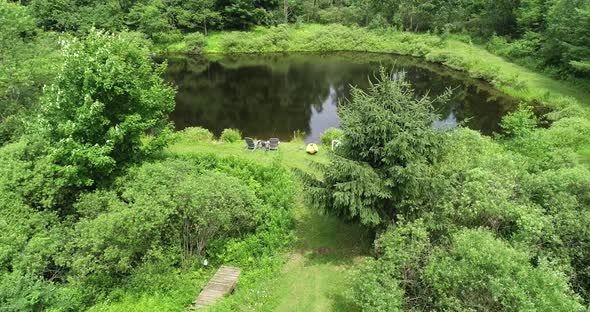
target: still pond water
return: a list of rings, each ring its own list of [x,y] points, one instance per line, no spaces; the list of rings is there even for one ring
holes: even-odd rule
[[[345,105],[353,85],[366,90],[381,65],[394,71],[404,71],[419,97],[428,93],[432,96],[441,95],[448,87],[453,89],[452,99],[447,105],[435,107],[438,119],[434,127],[450,127],[461,123],[468,127],[488,134],[498,130],[498,124],[502,116],[515,109],[516,101],[494,89],[488,84],[440,65],[432,64],[412,58],[379,54],[357,53],[332,53],[328,54],[284,54],[197,57],[191,56],[169,56],[165,79],[177,86],[176,108],[171,117],[179,131],[187,127],[200,126],[208,129],[218,136],[224,128],[239,128],[244,135],[262,139],[277,137],[283,140],[291,139],[295,131],[305,132],[305,142],[318,142],[320,134],[329,128],[339,126],[337,111],[339,105]]]

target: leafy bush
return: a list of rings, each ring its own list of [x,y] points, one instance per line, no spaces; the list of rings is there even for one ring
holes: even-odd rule
[[[536,128],[537,124],[537,119],[533,112],[531,107],[525,106],[521,104],[521,105],[517,111],[508,114],[502,118],[501,125],[503,131],[508,137],[524,136],[528,135]]]
[[[214,137],[212,133],[208,130],[204,128],[200,127],[188,127],[183,130],[178,134],[181,140],[194,143],[201,142],[205,142],[212,141]]]
[[[395,228],[391,226],[375,243],[376,248],[381,256],[378,260],[368,259],[354,275],[352,288],[349,295],[358,307],[365,311],[400,311],[407,307],[419,307],[429,301],[428,289],[421,284],[420,275],[428,251],[431,247],[427,230],[422,219],[412,223],[398,224]],[[413,302],[407,302],[408,298],[412,298]]]
[[[109,35],[93,30],[84,40],[74,39],[66,42],[62,52],[64,63],[54,83],[44,89],[40,117],[31,132],[37,132],[48,145],[45,151],[48,164],[59,165],[54,169],[68,174],[61,175],[67,180],[60,191],[72,195],[81,190],[89,188],[99,183],[110,181],[125,168],[144,159],[154,153],[163,149],[170,126],[167,116],[174,108],[174,90],[160,77],[165,67],[155,64],[144,47],[139,46],[140,42],[135,40],[127,41],[128,36]],[[151,141],[140,140],[149,129],[153,133]],[[64,168],[76,168],[70,170]]]
[[[182,41],[183,39],[183,35],[178,31],[172,31],[168,32],[156,32],[150,35],[155,44],[164,45],[166,45]]]
[[[462,310],[474,307],[484,310],[499,310],[512,309],[519,310],[572,311],[585,311],[578,298],[572,294],[565,276],[551,269],[549,263],[541,262],[536,268],[531,265],[527,254],[514,249],[507,244],[494,238],[490,233],[479,230],[463,230],[453,236],[451,245],[449,250],[439,249],[435,250],[425,270],[425,280],[433,289],[437,299],[435,305],[438,310]]]
[[[240,141],[242,138],[241,133],[239,130],[235,129],[224,129],[222,133],[221,134],[220,139],[222,142],[229,143],[234,143]]]
[[[338,128],[329,128],[320,136],[321,144],[327,146],[331,146],[333,140],[342,140],[344,136],[344,134],[342,130]]]
[[[284,51],[289,50],[290,38],[290,33],[289,29],[285,24],[268,28],[257,28],[256,31],[250,32],[231,32],[226,34],[222,37],[221,44],[224,50],[230,53],[247,52],[267,52]]]
[[[201,53],[206,41],[206,37],[201,33],[195,32],[197,33],[192,33],[185,35],[184,40],[186,42],[187,46],[187,52],[192,53],[198,54]]]
[[[37,110],[38,104],[38,99],[42,93],[42,87],[51,82],[61,62],[59,54],[55,53],[58,48],[58,34],[44,33],[37,28],[36,20],[31,16],[31,10],[26,6],[10,1],[0,1],[0,22],[3,26],[0,32],[1,39],[0,46],[0,58],[2,62],[0,69],[0,77],[4,77],[0,83],[0,130],[0,146],[11,140],[16,140],[25,130],[26,120],[36,115],[32,110]]]
[[[366,49],[372,45],[369,43],[372,38],[366,29],[355,27],[349,27],[338,24],[334,24],[321,28],[314,32],[307,38],[306,42],[302,43],[305,50],[318,51],[356,51]]]
[[[32,311],[47,306],[55,301],[55,285],[33,275],[26,274],[18,272],[12,272],[10,273],[0,273],[0,303],[3,311]]]
[[[541,39],[539,33],[527,32],[522,38],[509,43],[505,37],[493,36],[487,44],[487,48],[496,54],[513,59],[526,58],[537,53],[541,47]]]
[[[17,177],[10,173],[21,170],[14,161],[5,163],[13,153],[19,153],[19,143],[1,149],[0,158],[7,167],[0,167],[0,229],[4,233],[0,239],[0,300],[2,306],[17,309],[74,307],[78,310],[93,304],[102,295],[129,306],[134,298],[144,303],[143,294],[155,291],[173,296],[162,305],[179,307],[189,303],[194,295],[192,287],[176,293],[163,279],[176,282],[179,267],[194,266],[199,256],[207,255],[212,265],[221,261],[247,267],[255,267],[262,261],[269,261],[289,245],[294,191],[293,182],[288,171],[278,164],[267,166],[234,158],[223,159],[215,155],[202,155],[183,160],[170,159],[154,163],[147,163],[131,170],[129,174],[117,180],[112,189],[101,189],[81,196],[70,213],[77,215],[77,223],[63,222],[53,212],[40,212],[27,207],[21,197],[19,189],[11,186]],[[48,282],[43,276],[44,272],[52,272],[55,278],[65,282],[59,285]]]
[[[230,236],[253,229],[261,219],[263,211],[254,193],[236,178],[224,174],[200,170],[189,162],[183,161],[163,162],[165,163],[146,164],[133,171],[119,183],[119,191],[122,195],[122,201],[113,193],[93,193],[85,196],[76,204],[83,218],[75,226],[75,237],[68,246],[73,252],[73,258],[78,260],[72,263],[72,271],[74,275],[98,278],[93,272],[100,272],[103,282],[105,276],[113,277],[128,274],[141,263],[136,259],[143,259],[155,248],[161,248],[165,251],[179,251],[184,264],[189,265],[202,255],[209,241],[221,237]],[[98,215],[95,211],[104,211]]]

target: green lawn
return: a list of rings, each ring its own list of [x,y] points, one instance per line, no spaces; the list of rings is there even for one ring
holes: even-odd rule
[[[348,311],[350,306],[345,296],[349,284],[347,277],[353,265],[361,260],[361,256],[366,255],[372,240],[367,233],[357,226],[347,224],[332,216],[319,215],[315,212],[301,204],[296,213],[296,242],[290,259],[276,284],[274,296],[277,304],[272,310],[277,311]]]
[[[290,168],[298,168],[304,170],[309,170],[309,166],[311,162],[318,162],[323,163],[327,162],[327,151],[320,146],[320,152],[315,155],[310,155],[305,152],[305,145],[302,141],[288,142],[282,142],[278,151],[266,152],[259,149],[253,151],[245,150],[245,142],[231,143],[223,143],[216,141],[210,142],[193,142],[195,143],[180,142],[169,147],[169,151],[176,154],[199,153],[211,153],[224,156],[236,156],[244,159],[248,159],[263,163],[269,163],[273,161],[278,160]]]
[[[321,215],[304,204],[299,197],[295,212],[295,242],[284,267],[278,276],[271,280],[261,282],[257,289],[248,291],[252,293],[268,293],[267,297],[254,308],[244,304],[244,310],[271,311],[346,311],[348,306],[345,296],[348,285],[348,274],[355,263],[362,260],[362,256],[367,255],[372,239],[366,231],[356,225],[346,223],[333,216]],[[328,151],[320,147],[320,152],[313,156],[306,154],[303,142],[282,142],[278,152],[246,151],[244,143],[199,142],[193,143],[181,142],[170,147],[169,151],[176,154],[207,153],[237,156],[263,163],[279,160],[287,167],[310,170],[310,162],[326,162]],[[214,305],[211,310],[217,310]]]
[[[590,107],[590,93],[582,88],[574,85],[565,81],[556,80],[513,63],[501,57],[494,55],[481,46],[466,43],[456,40],[450,39],[445,42],[444,51],[464,60],[467,65],[467,69],[460,66],[451,66],[457,69],[469,72],[486,72],[490,66],[500,73],[498,78],[503,78],[507,81],[492,81],[495,86],[501,90],[515,97],[527,100],[535,99],[549,104],[556,99],[557,96],[564,96],[574,98],[580,103]],[[512,78],[523,83],[524,88],[515,87],[514,84],[509,83]]]

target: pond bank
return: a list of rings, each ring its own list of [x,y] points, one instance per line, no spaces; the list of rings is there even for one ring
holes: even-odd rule
[[[170,117],[179,131],[189,127],[204,127],[218,137],[225,128],[238,128],[244,136],[262,139],[273,137],[286,141],[292,138],[294,132],[304,133],[305,143],[319,142],[320,135],[328,129],[339,127],[338,107],[347,103],[355,87],[367,92],[381,66],[391,73],[392,78],[399,79],[403,76],[412,86],[417,96],[427,95],[433,98],[452,90],[447,101],[434,103],[435,128],[451,128],[459,124],[487,135],[500,131],[499,123],[502,117],[517,108],[518,101],[479,79],[475,79],[462,72],[416,58],[377,53],[355,52],[300,52],[287,54],[281,53],[201,56],[166,55],[168,66],[163,77],[177,87],[176,106]]]
[[[487,51],[482,47],[466,42],[461,36],[448,35],[444,38],[434,35],[403,32],[388,30],[381,31],[338,25],[294,25],[266,28],[260,27],[248,32],[224,32],[214,33],[208,36],[202,53],[256,53],[279,52],[320,52],[351,51],[389,53],[419,57],[431,62],[439,63],[468,73],[475,78],[480,78],[490,82],[500,90],[510,95],[526,101],[538,101],[554,109],[560,109],[564,107],[579,104],[590,107],[590,93],[566,82],[555,80],[512,63]],[[573,99],[562,99],[568,97]]]
[[[248,32],[222,32],[211,34],[207,39],[202,53],[222,54],[243,53],[291,52],[303,51],[311,52],[356,51],[386,53],[418,57],[430,62],[437,63],[468,73],[472,77],[488,81],[499,90],[532,106],[542,105],[552,110],[547,118],[553,121],[565,118],[582,118],[590,124],[590,91],[565,81],[556,80],[513,63],[489,52],[485,48],[471,43],[469,38],[458,35],[449,34],[441,36],[426,34],[403,32],[392,30],[370,30],[366,28],[350,27],[339,25],[284,25],[270,28],[258,27]],[[579,146],[577,152],[582,162],[590,164],[589,147]]]

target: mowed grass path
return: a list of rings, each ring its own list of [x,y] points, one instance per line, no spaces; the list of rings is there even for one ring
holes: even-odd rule
[[[270,299],[256,310],[271,311],[349,311],[351,306],[346,299],[345,294],[349,287],[349,278],[351,270],[368,252],[372,239],[366,231],[355,225],[346,223],[335,217],[320,214],[305,205],[301,195],[297,200],[295,215],[295,241],[288,260],[279,276],[275,280],[260,284],[261,291],[271,292]],[[176,154],[211,153],[227,156],[231,155],[263,163],[278,161],[290,168],[295,168],[310,171],[310,162],[327,162],[327,151],[320,146],[320,154],[312,156],[305,153],[304,144],[292,142],[282,143],[278,152],[246,151],[244,142],[236,143],[200,142],[198,143],[179,143],[170,147],[169,151]]]
[[[285,267],[277,283],[274,294],[276,305],[272,310],[277,311],[350,311],[350,305],[347,300],[345,294],[349,286],[348,276],[351,268],[361,260],[361,256],[367,254],[371,240],[366,232],[354,225],[347,224],[332,216],[320,215],[305,206],[300,202],[296,211],[296,242],[289,261]]]

